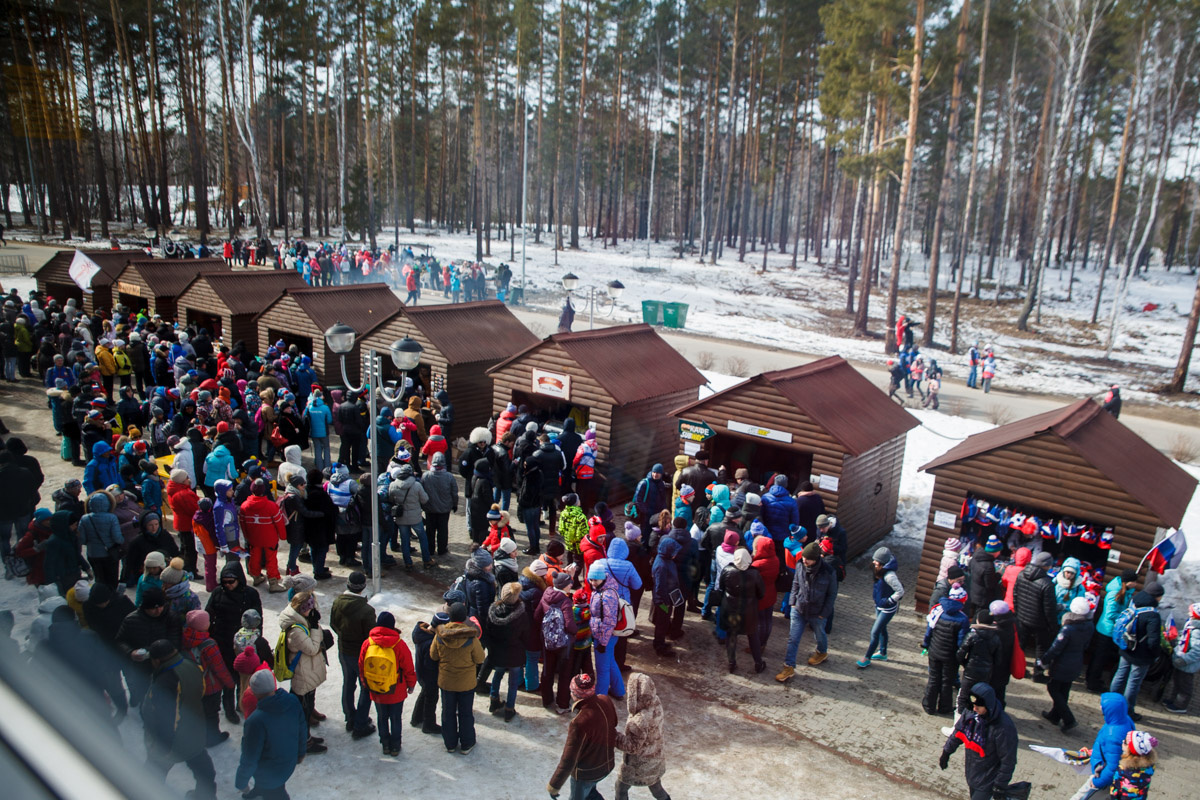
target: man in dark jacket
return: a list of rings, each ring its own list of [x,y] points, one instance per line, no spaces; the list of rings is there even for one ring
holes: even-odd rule
[[[541,472],[542,480],[542,507],[547,510],[548,529],[552,531],[556,530],[557,506],[557,499],[560,495],[559,486],[559,477],[570,462],[549,439],[548,435],[543,434],[539,439],[539,448],[527,458],[530,462],[537,465]]]
[[[1044,718],[1056,725],[1061,723],[1063,733],[1068,733],[1077,727],[1075,717],[1068,706],[1071,686],[1083,669],[1083,657],[1094,632],[1092,617],[1093,612],[1086,598],[1077,597],[1072,600],[1069,610],[1062,619],[1062,626],[1054,641],[1041,659],[1041,665],[1049,668],[1048,692],[1053,704],[1051,710],[1041,712]]]
[[[833,540],[834,553],[842,564],[847,564],[848,550],[848,535],[844,528],[839,524],[836,517],[820,513],[815,520],[817,533],[815,537],[810,536],[809,541],[818,541],[823,537],[828,536]]]
[[[143,592],[141,606],[122,620],[114,642],[126,658],[125,675],[130,692],[130,704],[136,706],[141,703],[151,679],[152,666],[149,651],[150,645],[160,640],[167,640],[177,647],[181,640],[181,626],[178,618],[166,611],[166,597],[162,589],[153,586]],[[204,741],[203,727],[199,738]]]
[[[577,432],[574,418],[568,417],[564,422],[562,431],[559,437],[559,446],[562,452],[567,455],[567,464],[563,472],[563,493],[574,491],[573,459],[583,441],[582,435]]]
[[[100,672],[98,679],[112,702],[118,725],[127,713],[128,703],[126,692],[121,680],[121,661],[116,640],[122,623],[126,617],[135,612],[133,602],[124,594],[116,594],[108,585],[97,582],[92,588],[88,598],[83,604],[84,618],[89,629],[97,635],[102,647],[114,657],[105,660],[98,667]]]
[[[338,406],[337,419],[342,429],[338,461],[354,470],[361,469],[366,459],[365,438],[367,428],[366,411],[359,395],[352,403],[349,399]]]
[[[710,455],[707,450],[702,449],[696,453],[694,463],[684,469],[680,475],[679,484],[691,486],[695,491],[692,502],[693,512],[698,508],[707,507],[709,502],[705,490],[707,486],[715,481],[717,477],[716,471],[708,466]],[[784,532],[786,536],[786,526]]]
[[[203,712],[204,676],[201,668],[191,661],[182,657],[172,641],[158,639],[148,647],[148,662],[153,670],[152,682],[142,710],[145,727],[145,740],[148,763],[165,774],[176,763],[184,761],[196,778],[196,788],[188,796],[202,800],[215,797],[215,767],[205,748],[205,722]]]
[[[824,515],[826,510],[822,498],[810,480],[805,480],[800,483],[795,499],[798,512],[798,524],[806,530],[812,532],[817,530],[816,521],[819,516]]]
[[[308,726],[300,700],[288,691],[278,687],[271,672],[260,669],[249,679],[249,688],[257,700],[256,710],[247,717],[242,740],[241,756],[235,777],[235,787],[246,794],[251,778],[254,782],[252,795],[268,798],[287,798],[285,785],[297,765],[305,757],[308,734]]]
[[[637,520],[641,528],[643,539],[648,541],[653,527],[661,511],[667,507],[667,501],[670,495],[667,485],[664,479],[664,468],[662,463],[656,463],[651,468],[644,479],[637,484],[634,492],[633,501],[637,509],[638,516]]]
[[[1142,718],[1134,710],[1141,685],[1161,648],[1160,642],[1162,621],[1157,609],[1158,599],[1148,591],[1142,590],[1134,595],[1132,602],[1135,617],[1128,630],[1137,639],[1132,646],[1121,651],[1119,665],[1108,691],[1125,695],[1130,717],[1136,723]]]
[[[1014,722],[1003,709],[993,690],[988,684],[980,682],[971,687],[970,700],[973,708],[958,719],[942,750],[939,765],[943,771],[948,767],[950,757],[961,744],[966,744],[965,774],[971,800],[991,800],[994,794],[1005,790],[1011,782],[1017,759],[1018,737]]]
[[[774,478],[773,485],[762,496],[762,520],[772,538],[776,543],[777,556],[783,564],[783,549],[782,542],[787,535],[791,525],[799,524],[799,513],[796,501],[787,491],[787,476],[778,473]]]
[[[571,783],[570,798],[589,798],[597,795],[596,786],[614,769],[617,714],[612,700],[606,695],[596,695],[594,678],[583,672],[571,681],[571,694],[576,715],[570,722],[560,760],[547,786],[551,798],[558,798],[562,788],[569,778]]]
[[[777,682],[786,682],[794,675],[798,645],[806,627],[812,628],[818,649],[808,658],[808,664],[815,667],[827,659],[828,645],[825,620],[833,613],[837,590],[837,578],[832,568],[823,559],[819,545],[814,541],[805,546],[801,554],[801,562],[795,570],[789,601],[791,612],[790,632],[785,658],[785,666],[776,677]]]
[[[962,611],[963,592],[960,588],[955,590],[938,605],[931,610],[927,618],[927,627],[922,644],[922,652],[928,656],[928,678],[922,705],[928,715],[945,715],[951,712],[954,684],[957,674],[957,654],[969,631],[969,620]]]
[[[210,637],[216,641],[228,669],[233,672],[233,661],[237,654],[234,650],[233,638],[242,625],[242,616],[246,610],[254,609],[261,614],[262,610],[261,598],[255,588],[248,585],[240,561],[235,559],[221,570],[218,587],[213,590],[205,607],[210,616]],[[226,720],[235,725],[240,719],[236,710],[236,700],[235,689],[225,689],[222,698]]]
[[[364,595],[366,588],[366,577],[363,572],[355,571],[349,575],[346,591],[334,600],[331,607],[330,626],[337,635],[339,660],[343,674],[342,705],[347,731],[352,731],[352,738],[356,740],[367,737],[375,731],[375,726],[371,724],[369,715],[371,703],[369,691],[359,675],[358,659],[364,641],[368,638],[376,620],[376,613]],[[359,690],[358,703],[355,702],[355,689]]]
[[[6,578],[12,579],[13,575],[7,561],[15,541],[19,541],[27,529],[38,501],[37,486],[40,482],[28,469],[20,465],[13,454],[6,450],[0,450],[0,554],[5,561]]]
[[[1041,660],[1057,632],[1057,604],[1053,582],[1046,570],[1054,562],[1051,554],[1043,551],[1034,556],[1030,564],[1019,573],[1014,583],[1014,610],[1019,640],[1022,648],[1027,654],[1033,654],[1037,660]],[[1044,672],[1040,667],[1035,667],[1034,680],[1040,683],[1046,683]]]
[[[420,727],[423,733],[441,735],[442,729],[436,720],[437,703],[439,695],[438,684],[438,665],[430,656],[430,650],[437,627],[449,623],[450,617],[444,608],[435,613],[431,622],[418,622],[412,631],[413,655],[420,691],[415,701],[410,723],[414,727]],[[460,591],[452,590],[457,596],[466,597]],[[444,599],[449,600],[444,594]]]
[[[998,540],[989,539],[987,547],[976,550],[969,564],[969,593],[967,611],[969,617],[974,620],[980,610],[987,609],[992,601],[1003,597],[995,562],[995,553],[1001,548]]]
[[[998,633],[989,610],[985,608],[979,611],[976,616],[976,624],[972,625],[957,653],[957,662],[963,669],[961,680],[962,688],[959,694],[956,709],[960,716],[968,709],[970,687],[979,682],[991,683],[994,667],[1000,656],[1001,647]]]

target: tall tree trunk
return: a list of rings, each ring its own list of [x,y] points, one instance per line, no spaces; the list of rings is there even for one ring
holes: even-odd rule
[[[1198,279],[1185,332],[1182,339],[1180,354],[1170,382],[1166,388],[1172,392],[1183,392],[1186,384],[1193,350],[1194,350],[1198,324],[1200,324],[1200,279]]]
[[[579,104],[577,112],[575,135],[575,154],[572,184],[572,212],[570,245],[572,249],[579,249],[579,206],[581,190],[581,180],[584,122],[587,100],[587,75],[592,3],[588,0],[585,5],[585,23],[583,39]]]

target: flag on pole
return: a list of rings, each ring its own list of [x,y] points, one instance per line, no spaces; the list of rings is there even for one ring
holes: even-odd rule
[[[86,293],[92,293],[91,284],[92,280],[101,270],[99,265],[82,251],[76,249],[71,263],[69,267],[69,275],[78,286]]]
[[[1178,568],[1187,550],[1187,544],[1185,534],[1181,529],[1176,531],[1156,544],[1148,554],[1146,558],[1149,562],[1150,569],[1159,574],[1163,573],[1168,569]]]

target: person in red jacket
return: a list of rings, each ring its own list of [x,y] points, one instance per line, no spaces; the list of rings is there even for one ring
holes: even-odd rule
[[[35,511],[27,528],[15,547],[14,555],[24,560],[30,569],[26,579],[28,585],[37,586],[45,584],[44,562],[46,545],[52,533],[49,523],[52,512],[48,509],[40,508]]]
[[[420,451],[421,455],[426,458],[427,470],[432,470],[432,461],[434,453],[441,452],[448,458],[448,444],[443,433],[440,425],[435,424],[430,427],[429,432],[429,437],[423,445]]]
[[[267,496],[267,486],[264,480],[256,478],[251,487],[251,496],[241,506],[239,512],[239,524],[249,549],[248,572],[256,586],[269,579],[269,592],[274,593],[286,591],[282,583],[277,558],[279,542],[287,539],[285,517],[276,503]],[[266,579],[261,575],[264,560],[266,569]]]
[[[358,659],[359,673],[369,690],[376,709],[378,731],[384,755],[398,756],[401,749],[404,701],[417,684],[417,676],[411,652],[396,628],[393,614],[384,610],[378,615],[377,624],[363,643]],[[390,689],[384,691],[383,684],[390,684]]]
[[[192,521],[198,509],[198,496],[190,484],[190,480],[184,470],[176,469],[171,471],[167,489],[167,503],[172,513],[171,523],[174,530],[179,534],[180,548],[184,558],[186,572],[197,574],[197,550]]]
[[[580,550],[583,562],[583,567],[577,574],[586,576],[592,564],[606,556],[605,538],[608,533],[599,516],[594,516],[589,519],[589,532],[580,542]],[[591,593],[591,587],[589,581],[584,581],[583,589],[590,599]]]

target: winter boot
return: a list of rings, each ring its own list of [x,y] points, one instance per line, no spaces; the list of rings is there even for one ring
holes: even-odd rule
[[[783,683],[791,679],[795,673],[794,667],[785,665],[781,672],[776,675],[775,678],[777,682]]]
[[[287,588],[283,584],[281,580],[277,579],[273,579],[269,581],[269,593],[277,593],[286,592]]]
[[[253,576],[253,585],[258,586],[267,581],[266,576],[260,574],[260,575]]]
[[[499,716],[497,712],[504,708],[504,702],[497,696],[491,696],[490,700],[489,709],[490,713]]]

